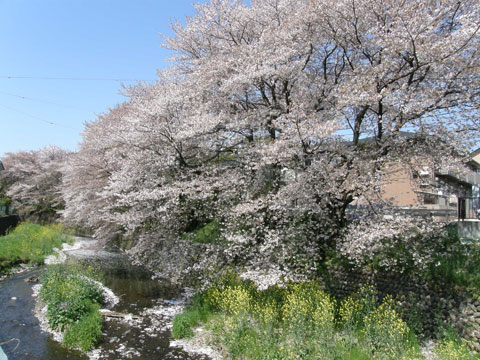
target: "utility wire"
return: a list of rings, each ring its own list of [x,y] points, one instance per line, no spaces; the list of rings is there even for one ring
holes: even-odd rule
[[[37,98],[33,98],[31,97],[14,94],[2,91],[0,91],[0,94],[2,94],[18,98],[25,100],[35,101],[44,103],[61,107],[70,108],[78,110],[87,111],[91,111],[89,110],[80,108],[68,105],[61,104],[50,101]]]
[[[106,78],[84,77],[54,77],[32,76],[0,75],[0,79],[19,79],[42,80],[55,80],[78,81],[95,81],[132,82],[154,82],[158,80],[154,79],[143,79],[121,78]],[[453,79],[443,76],[426,76],[425,81],[431,80],[434,81],[442,81],[465,80],[473,80],[472,76],[458,76]],[[358,78],[366,76],[362,73],[346,73],[337,75],[340,77],[353,78]],[[404,79],[409,76],[409,74],[403,74]]]
[[[50,125],[62,127],[74,130],[73,128],[60,124],[50,121],[44,119],[39,117],[22,111],[2,104],[0,104],[0,106],[12,111],[22,114],[29,117],[46,123]]]
[[[80,81],[107,81],[122,82],[122,81],[129,82],[133,82],[142,81],[153,82],[157,80],[148,79],[141,79],[119,78],[94,78],[72,77],[50,77],[28,76],[18,76],[4,75],[0,75],[0,78],[5,79],[20,79],[43,80],[57,80]]]

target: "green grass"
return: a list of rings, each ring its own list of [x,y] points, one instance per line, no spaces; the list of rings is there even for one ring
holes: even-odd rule
[[[22,223],[11,232],[5,236],[0,237],[0,274],[8,272],[9,269],[18,264],[23,263],[42,264],[46,256],[51,255],[54,248],[60,248],[64,242],[72,242],[73,240],[70,235],[65,234],[65,229],[59,224],[43,226],[27,223]]]
[[[206,302],[204,298],[201,294],[196,296],[191,306],[186,307],[182,314],[177,315],[174,319],[173,323],[172,332],[172,336],[175,338],[190,338],[194,335],[192,328],[193,327],[200,323],[208,320],[213,309],[207,301]]]
[[[61,264],[49,266],[45,273],[41,275],[42,288],[39,295],[42,301],[48,305],[47,316],[50,328],[59,330],[65,332],[64,343],[69,348],[80,348],[85,351],[90,350],[100,340],[103,319],[99,311],[100,306],[104,301],[103,293],[100,287],[90,279],[96,275],[92,269],[85,269]]]

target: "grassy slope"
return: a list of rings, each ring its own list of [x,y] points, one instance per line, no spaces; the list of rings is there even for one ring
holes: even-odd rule
[[[46,256],[52,254],[54,248],[60,248],[64,242],[70,242],[73,240],[70,236],[65,234],[64,228],[58,224],[43,226],[27,223],[23,223],[7,235],[0,237],[0,274],[8,272],[10,268],[21,263],[25,263],[42,264]]]

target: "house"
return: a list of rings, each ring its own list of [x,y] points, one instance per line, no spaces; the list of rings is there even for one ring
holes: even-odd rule
[[[453,171],[449,169],[439,168],[431,158],[427,156],[410,159],[410,165],[400,162],[387,163],[383,170],[382,184],[366,197],[359,198],[355,205],[362,206],[369,204],[393,206],[396,210],[423,215],[435,216],[435,219],[447,221],[458,218],[477,218],[476,210],[480,208],[480,148],[471,154],[471,160],[466,165],[468,172]],[[413,134],[405,133],[401,135],[407,139],[413,138]],[[370,141],[367,137],[364,142]]]
[[[456,217],[463,219],[468,218],[476,218],[476,210],[480,208],[480,203],[478,199],[480,179],[480,163],[475,160],[470,161],[467,165],[469,172],[465,174],[441,168],[436,168],[434,164],[425,159],[414,167],[408,167],[402,164],[393,164],[385,172],[386,176],[379,192],[381,199],[396,207],[441,217],[446,219]]]

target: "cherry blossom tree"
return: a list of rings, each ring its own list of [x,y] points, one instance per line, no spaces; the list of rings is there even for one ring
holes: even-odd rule
[[[231,181],[236,181],[237,189],[241,187],[243,176],[236,167],[219,159],[227,154],[235,145],[228,144],[230,135],[222,138],[220,128],[201,132],[194,132],[182,94],[185,90],[183,83],[179,83],[173,78],[159,80],[154,86],[141,84],[125,89],[125,94],[129,97],[128,108],[129,114],[115,125],[121,129],[117,136],[110,134],[112,141],[129,145],[129,151],[122,158],[121,164],[111,175],[108,183],[100,196],[111,199],[104,213],[111,221],[122,225],[129,232],[154,225],[165,224],[171,229],[176,228],[180,231],[187,231],[213,219],[216,205],[201,208],[200,203],[215,198],[228,199],[232,192]]]
[[[79,145],[79,151],[71,155],[62,170],[63,174],[62,195],[65,201],[65,208],[62,213],[64,220],[73,225],[77,225],[83,228],[92,230],[106,239],[110,239],[119,234],[121,224],[112,223],[105,215],[106,209],[110,203],[110,199],[101,195],[107,186],[113,173],[118,170],[130,150],[130,145],[122,141],[125,130],[122,126],[124,117],[128,115],[128,104],[124,103],[98,116],[97,120],[86,124],[83,134],[83,140]]]
[[[60,190],[60,186],[62,182],[62,174],[61,169],[63,165],[69,158],[70,152],[54,146],[49,146],[36,151],[22,151],[14,153],[7,153],[3,159],[6,169],[1,175],[1,180],[10,183],[6,195],[11,197],[16,208],[21,216],[43,221],[58,217],[57,212],[63,208],[64,202]]]
[[[383,164],[393,161],[406,161],[420,150],[423,156],[433,156],[439,161],[446,155],[467,149],[478,132],[474,124],[478,111],[478,56],[479,5],[474,1],[335,1],[313,1],[273,0],[253,1],[251,7],[240,1],[217,1],[197,6],[197,14],[184,25],[174,24],[175,36],[166,39],[166,46],[175,51],[174,66],[188,78],[187,97],[193,99],[191,120],[193,128],[206,130],[222,126],[226,132],[238,134],[253,142],[255,137],[271,139],[249,153],[259,152],[263,163],[292,169],[304,175],[296,178],[295,184],[282,188],[282,196],[300,203],[298,197],[307,196],[301,207],[311,207],[311,211],[325,214],[333,227],[340,228],[346,225],[346,209],[355,198],[373,188],[381,181]],[[416,134],[406,140],[402,131]]]
[[[468,143],[467,132],[478,111],[478,55],[479,6],[476,2],[441,1],[310,1],[274,0],[254,1],[250,7],[240,1],[216,1],[197,6],[197,14],[184,25],[174,25],[175,36],[166,40],[166,46],[176,52],[175,67],[191,78],[187,88],[199,103],[191,107],[195,110],[190,119],[194,126],[203,129],[225,126],[226,131],[241,134],[253,141],[253,137],[268,135],[272,141],[263,146],[264,162],[276,163],[297,158],[307,168],[318,166],[315,181],[339,225],[344,225],[344,209],[365,187],[365,179],[375,178],[381,167],[368,164],[409,154],[413,140],[407,144],[401,136],[402,129],[414,132],[421,139],[434,134],[446,144],[462,150]],[[373,137],[369,147],[360,141],[364,137]],[[438,151],[433,143],[423,149]],[[351,141],[348,145],[340,135],[347,135]],[[332,194],[327,196],[325,189],[332,189]]]
[[[415,159],[428,156],[438,163],[455,158],[461,160],[478,136],[480,8],[478,1],[382,0],[253,0],[250,5],[240,0],[212,0],[197,6],[195,16],[173,26],[174,35],[164,39],[164,46],[172,51],[172,67],[160,73],[156,84],[138,84],[124,89],[127,103],[87,125],[82,146],[67,171],[66,216],[99,228],[100,223],[115,224],[125,233],[141,232],[160,227],[176,236],[215,220],[221,224],[229,249],[254,248],[289,261],[297,243],[311,254],[335,247],[347,224],[349,205],[360,196],[369,197],[382,182],[387,164],[410,163]],[[341,249],[356,248],[347,235],[349,246]]]

